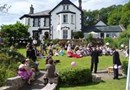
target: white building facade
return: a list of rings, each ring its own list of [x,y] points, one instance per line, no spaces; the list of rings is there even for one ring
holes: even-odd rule
[[[30,34],[30,37],[42,40],[43,38],[58,39],[72,39],[72,32],[82,31],[82,19],[83,13],[81,7],[81,0],[79,0],[79,7],[78,7],[75,5],[69,0],[62,0],[60,3],[51,10],[41,11],[43,12],[34,13],[34,9],[32,5],[31,5],[30,9],[30,13],[29,14],[25,14],[21,17],[20,18],[22,23],[29,26],[29,30],[28,30]]]

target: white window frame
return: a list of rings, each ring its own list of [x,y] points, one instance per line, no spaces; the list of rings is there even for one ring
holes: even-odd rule
[[[35,27],[39,27],[40,25],[40,18],[34,18],[33,21],[33,26]]]
[[[63,30],[63,39],[67,39],[68,37],[68,30]]]
[[[63,23],[68,23],[68,16],[69,15],[65,14],[63,16]]]
[[[44,27],[48,27],[49,25],[49,18],[44,18]]]
[[[74,15],[71,15],[71,24],[74,24]]]

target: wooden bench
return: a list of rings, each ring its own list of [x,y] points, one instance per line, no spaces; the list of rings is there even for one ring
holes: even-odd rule
[[[56,88],[58,84],[58,77],[54,77],[56,78],[50,78],[48,81],[47,85],[43,88],[40,90],[56,90]]]

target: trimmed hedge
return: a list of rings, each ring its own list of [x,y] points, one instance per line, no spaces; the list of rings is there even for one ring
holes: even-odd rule
[[[59,73],[59,77],[60,79],[59,80],[60,84],[69,85],[79,85],[91,82],[92,81],[92,77],[90,69],[82,68],[67,68],[65,69],[60,72]]]
[[[126,76],[127,74],[128,62],[129,61],[123,61],[122,66],[123,71]]]

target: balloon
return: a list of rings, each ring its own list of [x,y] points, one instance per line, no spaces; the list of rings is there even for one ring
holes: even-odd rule
[[[74,62],[71,62],[71,66],[74,67],[76,67],[77,63],[76,65],[76,62],[72,61]]]

